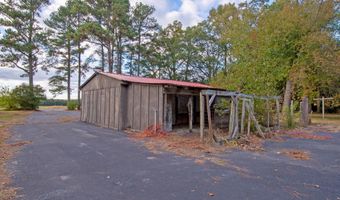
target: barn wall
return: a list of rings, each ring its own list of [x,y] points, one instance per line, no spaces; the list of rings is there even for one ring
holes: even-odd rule
[[[90,123],[100,126],[115,129],[120,129],[122,126],[119,124],[123,122],[121,119],[121,94],[121,81],[110,78],[103,75],[98,74],[91,80],[82,88],[82,103],[81,120]]]
[[[126,87],[126,94],[127,98],[126,102],[127,106],[126,118],[124,128],[130,128],[134,130],[144,130],[150,126],[155,124],[155,110],[156,112],[156,124],[162,125],[163,121],[163,88],[162,86],[147,84],[140,84],[132,83]]]

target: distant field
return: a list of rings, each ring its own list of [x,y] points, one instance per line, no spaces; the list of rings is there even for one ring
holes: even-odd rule
[[[56,109],[66,110],[68,108],[65,106],[39,106],[39,110],[43,110]]]
[[[314,112],[311,116],[312,123],[323,124],[335,124],[340,126],[340,114],[325,114],[325,118],[323,120],[322,115],[323,114],[315,113],[314,115]]]

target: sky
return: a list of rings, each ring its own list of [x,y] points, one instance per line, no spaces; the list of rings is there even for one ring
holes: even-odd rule
[[[184,27],[191,26],[195,25],[201,21],[207,18],[211,9],[216,7],[221,4],[232,3],[239,3],[243,0],[130,0],[130,3],[133,7],[137,2],[141,2],[155,7],[155,11],[154,16],[163,27],[175,20],[181,21]],[[0,86],[6,86],[12,88],[23,83],[28,83],[28,79],[24,77],[20,77],[22,74],[21,70],[17,69],[12,69],[0,67]],[[66,92],[62,94],[55,97],[49,92],[48,78],[53,75],[53,72],[46,73],[46,72],[40,70],[35,74],[34,79],[34,84],[39,84],[46,90],[46,94],[48,98],[66,99]],[[66,0],[52,0],[50,5],[43,9],[41,16],[41,20],[48,18],[51,12],[56,11],[58,7],[65,4]],[[73,78],[71,85],[74,89],[70,97],[76,99],[77,95],[77,78],[74,73]],[[0,35],[3,34],[3,27],[0,27]],[[92,73],[94,72],[88,72],[87,79]],[[1,3],[4,0],[0,0]]]

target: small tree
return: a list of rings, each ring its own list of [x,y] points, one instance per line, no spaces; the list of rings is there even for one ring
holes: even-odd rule
[[[7,88],[2,88],[0,91],[0,106],[1,106],[8,110],[36,110],[39,106],[40,102],[46,98],[44,94],[44,90],[41,86],[37,85],[32,88],[28,85],[24,84],[21,85],[16,87],[11,91]]]
[[[11,93],[8,87],[1,87],[0,90],[0,107],[10,110],[14,110],[19,107],[11,95]]]

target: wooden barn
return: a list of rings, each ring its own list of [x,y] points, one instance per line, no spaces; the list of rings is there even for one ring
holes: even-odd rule
[[[192,129],[192,126],[200,124],[200,91],[206,89],[212,89],[212,87],[204,84],[180,81],[151,78],[145,78],[97,71],[81,86],[82,98],[81,120],[93,124],[118,130],[130,129],[135,130],[143,130],[156,124],[163,127],[166,131],[170,131],[174,128],[179,127],[184,127]]]

